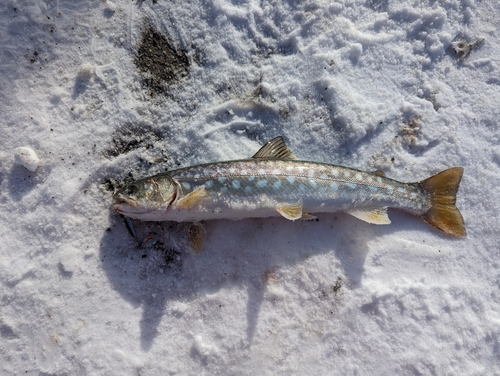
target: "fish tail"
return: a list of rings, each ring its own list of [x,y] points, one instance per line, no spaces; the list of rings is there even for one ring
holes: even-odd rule
[[[455,205],[456,201],[456,196],[463,172],[463,168],[459,167],[455,167],[443,171],[418,183],[416,183],[427,192],[431,201],[431,207],[426,213],[421,216],[425,221],[447,234],[457,236],[466,236],[466,231],[463,218],[460,212]]]

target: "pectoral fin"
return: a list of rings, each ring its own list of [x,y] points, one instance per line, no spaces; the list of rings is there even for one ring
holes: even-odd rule
[[[199,253],[201,250],[203,246],[206,235],[206,231],[202,224],[197,222],[198,223],[192,223],[188,231],[188,238],[189,244],[195,253]]]
[[[301,197],[296,203],[291,204],[279,205],[276,209],[281,215],[287,219],[294,221],[294,220],[301,219],[303,215],[302,210],[303,206],[303,202]]]
[[[347,213],[357,218],[369,223],[381,225],[384,224],[390,224],[391,222],[387,214],[387,207],[383,207],[381,208],[365,210],[361,209],[356,209],[347,211]]]
[[[195,204],[199,203],[203,198],[207,197],[207,194],[205,190],[205,187],[206,186],[202,185],[182,198],[178,200],[175,204],[176,208],[188,209],[192,208]]]

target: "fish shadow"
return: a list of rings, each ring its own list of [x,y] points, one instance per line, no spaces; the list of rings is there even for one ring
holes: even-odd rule
[[[141,349],[149,351],[158,333],[158,327],[170,302],[188,303],[204,295],[212,295],[222,290],[243,286],[248,293],[246,343],[250,347],[258,322],[260,307],[265,297],[267,276],[274,271],[301,263],[312,257],[331,252],[332,262],[338,261],[340,267],[337,274],[330,276],[332,287],[340,274],[352,290],[362,286],[365,260],[369,250],[369,241],[379,236],[397,231],[405,226],[403,219],[390,226],[378,226],[367,224],[343,213],[333,214],[319,214],[319,221],[301,221],[291,222],[282,218],[248,219],[237,221],[222,220],[205,222],[207,237],[204,248],[198,255],[191,251],[187,243],[188,224],[169,222],[149,222],[133,221],[139,238],[153,232],[159,240],[156,246],[142,249],[127,232],[120,218],[111,214],[111,228],[105,231],[101,241],[100,256],[103,267],[114,289],[127,301],[135,307],[143,306],[143,315],[140,323],[141,333]],[[396,216],[411,217],[401,213]]]

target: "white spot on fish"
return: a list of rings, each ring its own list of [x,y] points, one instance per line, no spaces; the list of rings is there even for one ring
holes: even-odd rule
[[[289,165],[288,166],[287,165],[285,169],[288,171],[292,170],[293,168],[293,166]]]
[[[224,186],[220,188],[220,191],[224,193],[227,193],[228,189],[228,188]]]
[[[311,168],[308,172],[308,176],[309,178],[313,178],[315,174],[315,171],[312,169]]]
[[[255,176],[253,175],[252,175],[248,177],[248,181],[251,182],[255,180]]]
[[[264,188],[267,184],[267,180],[259,180],[258,182],[257,180],[256,187],[260,189]]]
[[[335,193],[336,192],[337,192],[339,187],[337,183],[331,183],[330,186],[330,190]]]
[[[234,189],[239,189],[240,187],[240,181],[236,179],[232,181],[232,185]]]
[[[275,175],[280,175],[281,171],[277,169],[276,169],[272,171],[272,174]]]
[[[294,177],[296,176],[287,176],[287,181],[291,184],[293,184],[294,183],[296,178]]]
[[[219,177],[218,180],[220,183],[224,183],[226,181],[226,177]]]
[[[378,188],[374,186],[369,186],[369,191],[372,193],[376,193],[378,190]]]
[[[211,180],[209,180],[204,183],[206,189],[209,189],[213,187],[213,181]]]
[[[210,175],[210,172],[212,172],[208,169],[204,169],[203,171],[204,175]]]
[[[328,175],[324,173],[320,175],[320,178],[325,180],[328,179]]]
[[[317,183],[315,180],[309,180],[310,185],[312,188],[316,188],[318,184]]]
[[[273,184],[273,188],[276,190],[279,190],[281,186],[282,182],[281,184],[281,181],[277,181]]]
[[[362,181],[362,177],[361,173],[356,173],[355,176],[356,179],[360,181],[361,179]]]
[[[346,178],[350,176],[350,172],[348,171],[344,171],[343,174],[345,178],[346,176]]]
[[[402,187],[398,187],[397,191],[404,194],[405,192],[406,194],[406,189]]]
[[[332,175],[335,177],[338,177],[339,175],[339,171],[335,169],[332,171]]]
[[[265,170],[263,169],[259,169],[258,172],[259,175],[264,175],[265,174]]]
[[[347,183],[347,187],[351,189],[355,189],[357,186],[356,184],[352,183]]]
[[[194,177],[194,179],[199,179],[200,178],[200,174],[195,174]]]
[[[411,197],[412,199],[416,199],[417,198],[417,194],[413,192],[412,194],[411,192]]]
[[[247,170],[241,170],[241,175],[247,175]]]
[[[188,190],[192,187],[191,186],[188,182],[183,182],[181,183],[184,188]]]
[[[388,189],[387,190],[389,194],[393,194],[394,192],[394,188],[390,186],[386,188]]]
[[[249,194],[250,193],[251,193],[253,189],[252,188],[251,186],[246,186],[244,189],[245,193]]]
[[[382,177],[378,176],[376,178],[377,182],[382,183]]]
[[[307,187],[303,184],[301,183],[298,188],[301,193],[305,193],[307,191]]]

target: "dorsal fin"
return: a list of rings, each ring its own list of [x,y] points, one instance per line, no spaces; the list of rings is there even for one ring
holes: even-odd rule
[[[386,176],[384,172],[381,170],[377,170],[373,172],[373,174],[379,176],[384,177]]]
[[[292,152],[288,147],[281,136],[279,136],[274,138],[264,145],[256,154],[251,157],[254,158],[264,158],[273,159],[292,160],[296,158]]]

